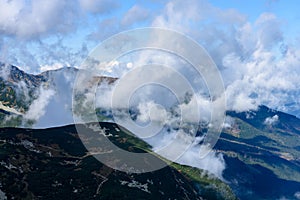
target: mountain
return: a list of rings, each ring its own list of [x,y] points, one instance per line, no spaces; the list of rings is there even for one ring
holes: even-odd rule
[[[37,88],[41,83],[45,81],[44,77],[39,75],[36,76],[28,74],[14,66],[10,65],[6,65],[0,62],[0,92],[1,90],[0,97],[1,101],[4,106],[16,109],[23,113],[27,108],[28,110],[27,100],[29,100],[29,96],[33,96],[33,90]]]
[[[265,106],[260,106],[257,111],[253,111],[238,113],[232,111],[227,113],[231,122],[230,126],[224,129],[219,140],[215,147],[216,150],[223,153],[227,166],[223,174],[225,179],[229,181],[231,186],[239,198],[244,199],[278,199],[282,198],[291,199],[298,199],[300,192],[300,124],[300,120],[294,116],[268,108]]]
[[[0,63],[0,127],[27,127],[42,128],[60,126],[74,123],[72,112],[72,100],[73,84],[77,76],[78,69],[69,67],[62,68],[57,70],[47,71],[37,75],[29,74],[12,65],[7,65]],[[98,77],[96,76],[94,81],[96,81],[100,84],[103,82],[113,83],[117,78],[105,77]]]
[[[98,161],[85,149],[78,136],[74,125],[61,127],[45,129],[36,129],[4,128],[0,129],[0,198],[2,193],[2,199],[73,199],[236,199],[230,188],[224,183],[218,179],[208,175],[201,170],[186,166],[179,165],[175,163],[162,169],[151,172],[139,174],[134,174],[117,171],[106,166]],[[122,130],[116,131],[117,125],[110,123],[99,123],[106,129],[108,138],[116,145],[123,149],[133,152],[151,152],[149,145],[135,137],[128,134]]]
[[[0,119],[1,121],[0,126],[20,126],[22,123],[22,115],[29,109],[29,105],[31,104],[33,100],[37,98],[37,94],[38,88],[45,79],[41,76],[36,76],[28,74],[14,66],[0,63],[0,112]]]
[[[229,185],[236,196],[240,199],[296,199],[300,200],[300,121],[297,117],[271,109],[265,106],[260,106],[257,110],[242,112],[228,111],[224,128],[216,145],[214,151],[222,154],[226,164],[222,174],[223,182]],[[35,128],[54,127],[73,123],[72,110],[71,112],[73,82],[78,71],[73,68],[64,68],[35,75],[28,74],[10,65],[1,65],[0,72],[0,122],[2,127],[31,127]],[[21,132],[28,135],[28,140],[36,146],[45,146],[49,144],[41,141],[40,135],[51,140],[50,136],[44,133],[54,134],[55,144],[59,144],[62,140],[69,140],[66,134],[57,134],[67,132],[72,126],[65,126],[59,128],[34,130],[28,129],[2,129],[3,135],[2,142],[7,137],[14,141],[17,145],[6,143],[2,145],[11,145],[6,152],[1,145],[0,155],[8,157],[19,152],[21,157],[31,156],[27,161],[33,164],[41,165],[46,162],[36,161],[35,156],[31,155],[32,151],[25,148],[18,136]],[[198,176],[202,172],[197,169],[174,164],[166,170],[175,169],[185,175],[186,181],[208,183]],[[95,108],[99,121],[112,121],[112,113],[100,108]],[[80,144],[71,141],[62,145],[58,145],[60,151],[66,151],[69,155],[74,156],[67,148],[77,149]],[[64,172],[64,168],[57,162],[63,162],[58,159],[53,161],[45,158],[45,152],[41,158],[57,167],[57,171]],[[95,81],[113,83],[116,79],[108,77],[95,77]],[[132,110],[131,117],[136,117],[137,113]],[[63,188],[61,192],[66,191],[73,192],[69,189]],[[129,145],[138,145],[134,142],[140,143],[136,140]],[[85,164],[85,159],[76,158]],[[97,179],[90,175],[90,180]],[[211,180],[209,185],[204,188],[211,187]],[[36,119],[30,116],[39,116]],[[30,190],[28,194],[35,193]],[[76,134],[73,127],[72,133]],[[11,166],[6,161],[6,166]],[[154,175],[160,177],[160,173]],[[28,184],[23,181],[24,186]],[[189,194],[193,193],[191,189]],[[188,197],[192,199],[193,195]]]

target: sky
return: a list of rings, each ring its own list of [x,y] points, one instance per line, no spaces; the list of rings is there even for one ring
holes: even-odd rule
[[[300,25],[298,26],[300,15],[297,9],[297,1],[293,0],[282,1],[278,0],[255,0],[251,1],[235,0],[188,1],[184,2],[176,1],[167,1],[149,0],[135,1],[91,0],[63,1],[53,0],[37,1],[39,0],[0,0],[0,38],[1,61],[17,65],[29,72],[38,72],[52,67],[67,66],[79,66],[83,58],[99,43],[110,36],[121,31],[142,27],[155,26],[170,28],[187,34],[192,37],[203,30],[203,22],[210,20],[218,26],[222,25],[229,26],[236,26],[236,23],[246,23],[255,24],[258,18],[266,13],[274,15],[285,39],[292,42],[299,42],[294,40],[299,40]],[[227,19],[220,22],[220,17],[220,13],[227,15]],[[203,43],[206,38],[199,38],[198,42]],[[165,22],[160,24],[159,18],[164,18]],[[173,12],[173,19],[167,19],[172,17]],[[218,15],[214,12],[220,12]],[[193,11],[189,12],[192,7]],[[178,24],[177,28],[174,23]]]
[[[243,111],[250,109],[256,109],[258,105],[263,104],[276,109],[300,116],[300,95],[298,78],[300,71],[300,14],[297,0],[253,0],[249,1],[239,0],[189,0],[185,1],[173,0],[143,0],[139,1],[91,0],[77,0],[73,1],[63,0],[0,0],[0,61],[18,66],[27,72],[36,74],[46,70],[56,69],[62,67],[79,67],[88,54],[100,43],[114,34],[135,28],[152,27],[159,27],[171,29],[185,34],[196,41],[205,48],[220,70],[226,90],[227,108],[232,110]]]

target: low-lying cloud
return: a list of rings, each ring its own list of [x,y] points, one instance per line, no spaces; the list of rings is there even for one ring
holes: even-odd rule
[[[55,91],[51,89],[44,89],[42,85],[41,88],[40,87],[38,98],[32,102],[32,103],[29,107],[29,109],[24,116],[25,119],[30,120],[36,121],[40,119],[41,117],[45,115],[46,111],[45,110],[51,99],[55,93]],[[56,116],[51,116],[54,117]]]
[[[279,116],[277,115],[275,115],[271,117],[267,117],[264,121],[264,124],[272,126],[273,125],[274,125],[279,122]]]

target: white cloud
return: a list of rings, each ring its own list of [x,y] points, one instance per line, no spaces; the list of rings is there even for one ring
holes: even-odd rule
[[[300,191],[299,191],[294,194],[294,195],[296,199],[300,200]]]
[[[73,20],[75,16],[72,4],[68,3],[68,1],[60,0],[43,0],[45,1],[33,0],[29,1],[23,0],[18,0],[12,1],[2,0],[0,3],[0,32],[9,35],[20,37],[30,38],[34,36],[45,34],[49,33],[66,32],[70,31],[73,26]],[[66,6],[70,9],[65,9]]]
[[[178,163],[195,167],[202,169],[211,174],[212,174],[221,179],[223,179],[222,174],[226,166],[222,154],[218,154],[212,150],[204,157],[199,156],[208,149],[202,145],[197,144],[204,138],[195,138],[187,133],[181,129],[177,130],[178,131],[165,132],[158,134],[151,138],[147,138],[146,141],[153,147],[153,151],[170,160]]]
[[[44,65],[40,67],[40,72],[43,72],[51,70],[56,70],[64,67],[62,63],[56,63],[52,65]]]
[[[279,122],[279,116],[277,115],[272,116],[274,117],[268,117],[264,120],[264,124],[272,126],[273,125]]]
[[[205,1],[198,1],[194,0],[188,1],[182,1],[177,0],[173,1],[169,1],[164,8],[163,12],[154,19],[152,23],[152,26],[156,27],[171,28],[179,31],[188,32],[190,23],[193,20],[200,20],[202,15],[206,15],[203,13],[199,11],[204,11],[205,13],[205,9],[203,9],[199,10],[200,6],[200,5],[208,9],[210,9],[209,3],[208,5]]]
[[[209,122],[211,118],[212,105],[213,107],[214,103],[210,101],[210,99],[205,98],[202,96],[198,94],[194,94],[191,99],[187,104],[185,103],[183,103],[179,105],[179,109],[181,110],[182,115],[184,115],[184,118],[189,122],[198,123],[196,122],[202,121]]]
[[[141,123],[146,123],[150,121],[150,120],[153,121],[161,122],[161,123],[165,124],[168,119],[168,114],[166,110],[160,105],[156,104],[152,101],[148,101],[150,102],[145,102],[141,103],[138,105],[139,115],[137,116],[137,120],[143,122]]]
[[[270,13],[262,13],[257,20],[255,24],[255,25],[258,30],[259,45],[261,45],[265,48],[270,48],[274,45],[281,41],[282,41],[283,37],[282,35],[282,31],[280,28],[280,23],[276,16],[274,14]]]
[[[274,13],[263,13],[253,22],[247,21],[246,16],[232,9],[223,9],[217,8],[211,5],[206,1],[189,1],[183,3],[179,1],[170,1],[165,7],[161,14],[154,19],[152,25],[155,26],[171,28],[188,34],[195,38],[210,54],[220,70],[225,84],[226,90],[227,110],[246,111],[250,109],[256,109],[258,105],[264,104],[270,107],[294,114],[300,116],[298,108],[300,104],[298,96],[300,84],[296,77],[300,72],[299,68],[300,62],[300,55],[297,46],[293,46],[288,44],[284,35],[282,26],[282,22]],[[284,106],[288,104],[292,104],[296,106]]]
[[[130,69],[133,67],[133,63],[131,62],[130,62],[126,64],[126,66],[129,70]]]
[[[39,95],[37,99],[33,101],[33,103],[29,106],[29,110],[25,113],[24,118],[29,120],[33,120],[35,121],[42,117],[46,112],[45,108],[46,108],[51,99],[55,93],[55,91],[50,89],[44,89],[41,85]],[[54,115],[53,117],[55,117]]]
[[[4,79],[5,80],[7,80],[9,78],[11,69],[11,66],[7,64],[3,64],[1,67],[0,65],[0,77]],[[1,62],[0,64],[1,65]]]
[[[221,179],[223,179],[222,174],[224,169],[226,168],[225,161],[222,154],[218,154],[214,151],[210,151],[205,157],[201,158],[200,157],[201,152],[199,152],[200,148],[196,145],[197,146],[193,146],[182,155],[178,161],[181,164],[183,164],[195,167],[206,170],[207,171],[212,174]]]
[[[234,118],[230,117],[231,116],[226,116],[225,120],[223,124],[223,128],[232,128],[235,122]]]
[[[95,103],[97,108],[111,108],[112,103],[111,101],[113,93],[113,90],[114,84],[109,84],[106,82],[102,82],[97,88],[96,96],[95,99]]]
[[[129,26],[142,21],[146,20],[149,15],[149,11],[146,9],[138,5],[133,5],[135,6],[131,7],[123,17],[121,21],[121,24],[124,26]]]

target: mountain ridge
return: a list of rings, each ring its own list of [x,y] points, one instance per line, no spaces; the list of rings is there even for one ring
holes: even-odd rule
[[[300,119],[293,115],[289,114],[269,108],[261,104],[256,110],[251,110],[244,112],[226,111],[226,117],[225,124],[219,139],[213,150],[222,154],[226,164],[226,167],[222,174],[224,178],[233,190],[238,198],[247,200],[254,199],[278,199],[282,198],[297,199],[295,196],[300,189]],[[73,122],[71,107],[72,98],[72,82],[75,78],[75,73],[73,69],[66,68],[46,72],[42,75],[52,82],[41,86],[42,91],[50,92],[48,107],[43,108],[46,114],[39,119],[34,125],[38,128],[49,127],[49,123],[54,127],[60,126],[67,123],[72,124]],[[8,82],[7,87],[1,90],[0,97],[6,99],[11,104],[4,104],[9,106],[13,109],[22,104],[28,105],[29,101],[19,101],[27,98],[25,94],[19,93],[21,88],[27,88],[23,85],[14,85],[12,80],[18,80],[22,77],[27,77],[18,71],[20,75]],[[21,116],[14,115],[4,110],[0,115],[1,122],[6,126],[25,126]],[[110,114],[101,110],[95,110],[99,120],[110,119]],[[32,92],[32,97],[35,97],[34,101],[38,100],[39,96]],[[32,127],[33,122],[29,121],[27,125]],[[198,174],[190,169],[190,174]],[[113,78],[108,80],[113,82],[117,80]],[[69,70],[73,71],[72,77],[70,75]],[[271,187],[268,182],[275,183]],[[43,129],[39,131],[48,131],[48,129]],[[62,124],[57,123],[62,121],[65,120]],[[32,80],[28,77],[28,81]],[[98,79],[94,81],[102,81]],[[43,123],[47,125],[43,127]]]
[[[202,170],[176,164],[173,164],[157,171],[140,174],[134,174],[121,172],[109,168],[97,161],[93,156],[89,155],[79,139],[74,125],[36,130],[17,128],[0,128],[0,170],[1,184],[0,189],[9,198],[15,197],[19,199],[28,198],[48,199],[68,197],[74,198],[95,199],[110,199],[114,198],[131,199],[134,197],[137,199],[176,199],[236,199],[230,188],[219,180],[203,174]],[[116,125],[112,123],[101,123],[101,126],[106,127],[106,131],[110,133],[107,136],[114,144],[128,151],[150,151],[144,142],[122,131],[115,131]],[[11,182],[12,179],[19,181]],[[194,177],[189,176],[192,173]]]

